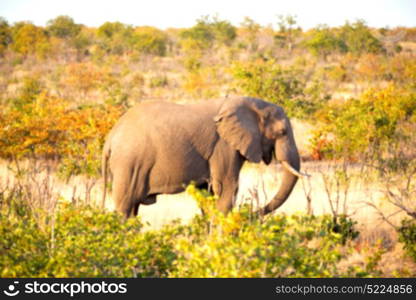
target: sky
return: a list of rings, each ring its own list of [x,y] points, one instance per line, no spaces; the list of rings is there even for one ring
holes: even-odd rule
[[[416,0],[283,0],[165,0],[34,0],[0,0],[0,15],[12,24],[17,21],[31,21],[37,25],[43,26],[50,20],[60,15],[67,15],[71,17],[78,23],[93,27],[97,27],[107,21],[116,21],[137,26],[147,25],[165,29],[171,27],[179,28],[193,26],[198,18],[207,15],[217,15],[221,19],[227,20],[235,25],[239,25],[246,15],[263,26],[271,24],[275,26],[278,20],[278,15],[293,15],[297,17],[298,25],[304,29],[308,29],[321,24],[336,26],[344,24],[346,20],[353,21],[363,18],[370,27],[391,27],[401,26],[416,27]]]

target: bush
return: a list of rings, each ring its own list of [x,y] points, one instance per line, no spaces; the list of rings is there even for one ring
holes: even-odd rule
[[[80,25],[75,23],[73,19],[71,17],[62,15],[63,16],[59,16],[54,19],[48,21],[46,30],[53,36],[55,36],[61,38],[72,38],[76,36],[80,31],[81,30],[81,26]]]
[[[412,134],[411,132],[403,131],[404,126],[410,122],[414,122],[416,117],[416,95],[412,89],[405,89],[392,85],[384,89],[377,90],[371,89],[363,94],[357,99],[351,99],[343,103],[334,103],[327,106],[316,114],[321,123],[319,128],[315,132],[312,141],[315,153],[320,153],[319,157],[335,158],[339,158],[343,157],[351,159],[356,159],[368,154],[373,155],[383,155],[384,151],[390,147],[393,149],[395,143]]]
[[[299,215],[287,216],[271,216],[262,220],[252,213],[248,206],[242,207],[239,212],[234,211],[225,217],[215,209],[215,198],[195,189],[193,186],[187,189],[196,199],[203,212],[203,216],[196,218],[190,226],[193,230],[196,226],[204,225],[198,232],[203,238],[191,239],[187,236],[179,237],[175,248],[178,252],[178,256],[175,262],[175,268],[169,276],[180,277],[318,277],[341,276],[336,267],[342,256],[339,245],[349,237],[336,231],[328,224],[333,224],[331,218],[326,216],[320,217]]]
[[[346,46],[344,42],[338,38],[334,32],[327,27],[322,26],[313,30],[308,40],[305,41],[305,46],[312,54],[316,56],[320,56],[326,59],[328,55],[334,52],[346,52]]]
[[[164,56],[166,54],[168,39],[166,34],[162,31],[156,28],[147,26],[145,27],[139,27],[134,30],[132,37],[132,41],[134,49],[138,50],[139,53],[148,54],[160,56]]]
[[[75,108],[70,108],[70,104],[66,101],[49,95],[44,91],[40,92],[36,81],[29,80],[22,90],[21,96],[14,101],[9,108],[0,112],[0,158],[15,158],[20,159],[25,157],[38,158],[60,158],[62,162],[60,167],[61,173],[67,177],[71,175],[84,174],[91,176],[97,176],[100,164],[100,152],[106,135],[121,114],[121,108],[117,106],[105,105],[82,106]]]
[[[211,18],[208,16],[201,18],[197,20],[197,24],[191,28],[183,31],[180,35],[182,40],[190,40],[194,41],[195,46],[201,49],[206,49],[212,47],[214,42],[220,45],[229,45],[236,37],[236,31],[235,27],[231,25],[228,21],[221,20],[217,17]]]
[[[358,79],[360,79],[364,82],[371,82],[379,80],[382,80],[386,78],[386,64],[382,56],[369,53],[370,54],[365,54],[360,57],[357,63],[356,68],[356,72]]]
[[[365,53],[380,53],[384,52],[381,42],[372,34],[370,30],[366,25],[366,23],[362,20],[358,20],[351,24],[347,22],[345,25],[340,28],[340,37],[347,47],[348,51],[354,54],[359,55]]]
[[[218,88],[221,77],[220,70],[215,67],[201,67],[191,72],[184,78],[183,85],[184,90],[192,96],[197,99],[210,98],[214,98],[219,96],[219,90]]]
[[[254,61],[237,63],[232,66],[231,71],[234,78],[236,87],[239,93],[249,96],[261,98],[276,104],[283,106],[288,115],[292,117],[298,117],[303,118],[310,115],[320,107],[326,100],[320,98],[319,92],[315,95],[313,90],[317,91],[316,86],[308,90],[305,82],[300,79],[299,72],[295,69],[290,67],[285,68],[278,64],[275,60],[271,59],[266,61],[259,59]]]
[[[133,33],[133,29],[131,26],[118,22],[106,22],[100,26],[97,31],[97,35],[100,40],[99,41],[100,45],[102,49],[109,53],[121,55],[132,48],[133,41],[132,39]]]
[[[1,211],[0,218],[0,232],[2,236],[0,243],[0,274],[4,276],[57,277],[280,277],[320,277],[370,275],[350,270],[338,271],[338,264],[348,252],[342,244],[351,237],[341,232],[335,232],[332,219],[328,216],[321,217],[301,215],[286,216],[282,215],[270,216],[263,219],[252,213],[250,207],[246,206],[225,216],[215,209],[215,198],[191,185],[187,190],[195,198],[204,214],[196,216],[188,225],[181,225],[176,222],[166,225],[158,230],[144,230],[139,218],[124,220],[122,216],[116,213],[107,212],[88,206],[59,202],[53,211],[49,212],[46,222],[40,226],[38,208],[26,205],[17,194],[13,199],[5,201],[4,194],[0,194]],[[349,222],[345,227],[347,233],[351,228]]]
[[[404,248],[409,256],[416,262],[416,223],[415,219],[403,219],[402,222],[401,226],[398,230],[399,234],[399,238],[400,242],[404,243]]]
[[[247,48],[251,51],[256,51],[258,48],[258,40],[257,42],[259,31],[260,33],[261,26],[249,17],[245,17],[243,22],[241,23],[241,27],[240,27],[238,36],[243,39],[244,42],[242,46]]]
[[[50,45],[46,34],[43,28],[34,25],[30,23],[20,24],[13,32],[13,42],[11,46],[14,51],[25,56],[30,54],[34,54],[39,57],[44,58],[50,49]]]
[[[174,235],[180,232],[180,227],[169,230],[162,229],[160,233],[156,233],[149,231],[143,233],[139,219],[131,219],[126,222],[117,213],[108,213],[89,207],[75,207],[68,205],[61,208],[56,217],[54,235],[54,246],[51,257],[45,270],[48,276],[59,277],[165,277],[175,255],[170,245],[174,239]]]
[[[409,84],[414,88],[416,88],[416,59],[414,54],[400,53],[402,54],[398,54],[391,58],[390,62],[388,67],[392,78],[395,82],[400,83],[405,85]]]
[[[340,234],[340,239],[341,243],[345,245],[349,240],[354,240],[359,236],[359,232],[356,229],[357,222],[351,219],[345,215],[340,215],[331,218],[328,214],[328,216],[323,216],[322,219],[323,226],[327,229],[329,233],[334,232],[332,233]]]
[[[2,211],[0,218],[0,232],[2,236],[0,243],[0,276],[5,277],[166,277],[176,256],[172,244],[175,240],[175,236],[181,233],[181,226],[174,225],[156,232],[149,231],[143,232],[139,219],[131,219],[126,222],[117,213],[107,213],[89,206],[75,206],[71,204],[62,203],[58,206],[56,215],[50,215],[48,227],[44,228],[39,227],[37,220],[28,208],[24,208],[20,205],[19,211]]]
[[[81,63],[72,63],[67,65],[65,70],[67,75],[63,80],[63,83],[69,88],[74,91],[78,91],[83,99],[86,97],[87,93],[95,89],[99,86],[105,75],[97,66],[90,62]]]
[[[2,56],[10,43],[12,42],[12,38],[11,31],[10,27],[8,23],[4,18],[0,17],[0,56]]]
[[[12,199],[7,199],[10,205],[5,207],[5,196],[2,192],[0,195],[0,202],[2,205],[0,212],[0,233],[2,238],[0,240],[0,277],[32,277],[40,274],[47,264],[49,251],[47,242],[49,236],[39,226],[26,203],[22,203],[21,199],[13,197]]]
[[[211,225],[209,235],[198,243],[184,238],[179,240],[176,249],[181,253],[175,263],[176,269],[170,276],[189,277],[310,277],[337,276],[336,264],[342,257],[337,247],[340,236],[334,233],[329,234],[325,231],[317,218],[301,216],[293,216],[289,217],[277,216],[270,218],[263,222],[259,220],[253,220],[248,211],[233,213],[225,219],[219,220],[215,227]]]

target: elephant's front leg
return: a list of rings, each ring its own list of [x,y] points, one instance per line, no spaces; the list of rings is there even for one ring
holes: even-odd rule
[[[228,145],[223,142],[224,144],[217,148],[214,152],[209,162],[210,163],[211,181],[214,194],[218,196],[217,208],[226,215],[234,206],[238,189],[239,175],[244,159],[237,151],[230,149]]]
[[[213,190],[214,194],[218,196],[219,198],[217,202],[217,206],[218,210],[225,214],[227,214],[233,207],[235,203],[238,190],[238,177],[237,180],[227,180],[221,181],[215,180],[213,183]]]

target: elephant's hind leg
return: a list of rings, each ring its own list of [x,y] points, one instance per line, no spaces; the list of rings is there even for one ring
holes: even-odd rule
[[[138,215],[138,211],[139,209],[140,203],[133,203],[132,207],[131,216],[135,216],[134,217]]]
[[[132,198],[129,194],[129,185],[130,179],[128,175],[121,172],[115,172],[113,179],[113,187],[112,196],[115,206],[116,211],[122,214],[125,218],[129,218],[131,215],[133,207]]]
[[[145,195],[145,180],[140,180],[144,178],[144,176],[139,174],[139,168],[121,168],[114,172],[113,189],[113,200],[115,204],[116,210],[122,214],[127,218],[137,215],[140,201]]]

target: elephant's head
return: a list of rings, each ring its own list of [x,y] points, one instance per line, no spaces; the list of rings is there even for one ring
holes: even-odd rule
[[[300,160],[293,134],[290,122],[282,108],[278,106],[258,99],[250,98],[234,98],[224,102],[215,118],[219,135],[238,151],[243,157],[252,162],[258,163],[262,161],[269,165],[271,161],[274,153],[277,160],[281,162],[284,167],[282,182],[278,191],[272,200],[264,207],[259,211],[262,215],[270,213],[282,205],[289,196],[298,179],[300,166]]]

